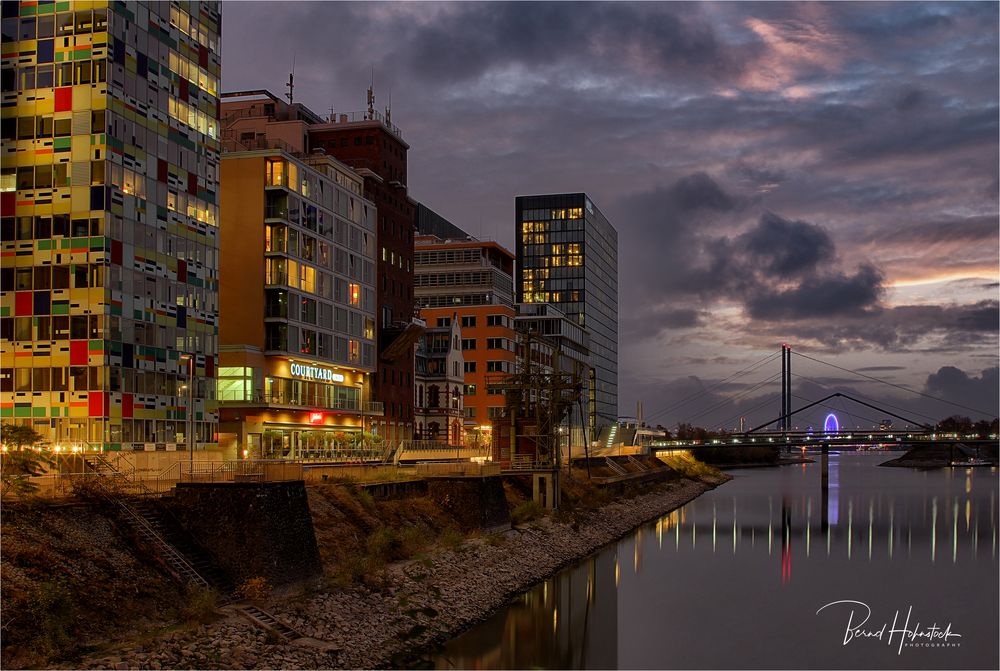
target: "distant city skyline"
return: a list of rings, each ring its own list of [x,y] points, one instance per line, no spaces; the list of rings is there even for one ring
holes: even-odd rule
[[[798,351],[994,415],[998,406],[998,141],[998,6],[993,3],[684,4],[680,3],[309,3],[225,2],[222,87],[227,90],[266,88],[280,92],[295,62],[295,99],[322,114],[362,110],[373,72],[378,109],[392,101],[392,118],[409,144],[409,194],[471,233],[513,248],[514,195],[585,191],[593,196],[620,233],[620,413],[630,416],[641,399],[648,417],[758,361],[787,341]],[[768,373],[723,384],[692,404],[651,420],[668,426],[706,412],[697,422],[707,427],[745,412],[751,425],[777,414],[777,401],[755,410],[780,384],[753,389]],[[855,390],[935,417],[976,412],[905,394],[814,363],[796,366],[796,394],[814,400],[833,390]],[[731,403],[719,394],[748,392]]]

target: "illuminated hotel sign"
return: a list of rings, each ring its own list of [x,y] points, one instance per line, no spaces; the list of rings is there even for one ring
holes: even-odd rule
[[[292,376],[298,377],[310,380],[315,380],[331,382],[344,382],[345,378],[343,374],[336,373],[328,369],[296,363],[290,364],[290,372]]]

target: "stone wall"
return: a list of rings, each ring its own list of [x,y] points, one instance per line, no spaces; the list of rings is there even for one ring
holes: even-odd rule
[[[212,554],[237,586],[251,578],[265,577],[271,585],[287,584],[320,575],[322,569],[304,483],[300,481],[265,483],[180,483],[171,506],[185,526]]]
[[[489,531],[510,528],[510,518],[501,476],[479,478],[461,477],[456,478],[442,477],[428,478],[427,483],[429,497],[444,510],[454,515],[459,521],[464,531],[479,529]]]

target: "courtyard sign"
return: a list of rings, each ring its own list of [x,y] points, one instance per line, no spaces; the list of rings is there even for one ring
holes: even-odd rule
[[[343,382],[345,378],[343,374],[335,373],[329,369],[305,365],[293,362],[290,366],[290,372],[293,376],[311,380],[315,380],[331,382]]]

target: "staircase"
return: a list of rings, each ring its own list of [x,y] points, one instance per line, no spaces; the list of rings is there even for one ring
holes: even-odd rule
[[[605,462],[608,467],[619,476],[624,476],[629,474],[629,471],[615,461],[609,457],[605,457]]]
[[[615,443],[615,439],[617,435],[618,427],[617,423],[611,426],[606,440],[605,447],[606,449],[610,449]]]
[[[630,455],[627,457],[628,463],[632,465],[640,472],[646,472],[651,470],[648,466],[641,461]]]
[[[85,465],[98,476],[91,479],[97,493],[120,513],[122,519],[131,526],[179,580],[205,588],[215,588],[219,593],[221,602],[226,603],[234,587],[205,551],[197,546],[184,531],[179,522],[155,499],[154,494],[135,474],[133,470],[120,469],[102,454],[89,454],[84,457]]]
[[[242,605],[237,608],[240,614],[247,618],[256,626],[266,631],[274,633],[284,641],[288,642],[304,637],[298,632],[286,624],[280,621],[272,615],[252,605]]]
[[[156,499],[144,499],[132,503],[133,509],[140,514],[149,527],[179,555],[180,555],[199,578],[187,578],[192,582],[213,588],[220,594],[220,604],[228,602],[228,597],[234,590],[234,586],[224,572],[205,549],[198,545],[183,528],[178,520]]]

